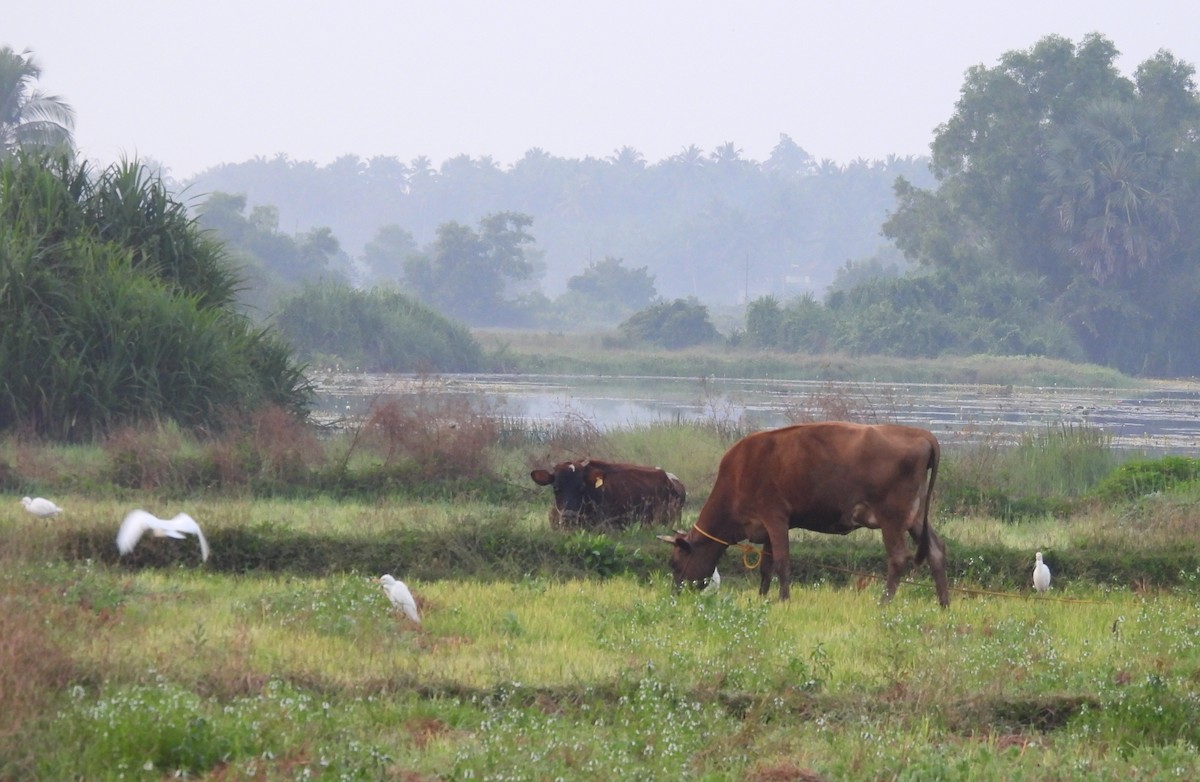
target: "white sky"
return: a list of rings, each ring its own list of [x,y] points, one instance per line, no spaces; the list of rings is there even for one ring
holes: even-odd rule
[[[66,99],[77,111],[76,140],[86,156],[102,164],[133,155],[159,160],[176,178],[185,178],[213,165],[279,154],[325,164],[344,154],[395,156],[405,162],[424,154],[436,165],[457,154],[489,155],[506,167],[534,146],[561,157],[607,156],[627,144],[655,163],[693,143],[706,152],[731,140],[750,158],[763,161],[783,132],[817,159],[848,160],[927,154],[934,128],[951,115],[968,66],[994,65],[1005,51],[1029,48],[1049,33],[1079,41],[1087,32],[1102,32],[1123,54],[1119,67],[1127,74],[1162,47],[1195,66],[1200,60],[1200,3],[1195,0],[1012,0],[808,1],[646,0],[423,0],[316,2],[312,0],[113,0],[11,2],[0,17],[0,44],[33,51],[44,72],[39,87]]]

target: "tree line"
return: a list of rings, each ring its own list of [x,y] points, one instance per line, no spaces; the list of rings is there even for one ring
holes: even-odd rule
[[[653,163],[628,146],[605,158],[566,159],[536,148],[507,168],[488,157],[455,156],[435,168],[426,157],[404,162],[391,157],[360,158],[349,155],[323,166],[281,156],[220,165],[188,181],[188,192],[240,194],[252,210],[266,205],[276,210],[279,224],[299,234],[327,225],[344,248],[347,281],[358,286],[408,282],[407,255],[445,239],[443,225],[477,226],[490,215],[508,213],[528,216],[536,242],[521,292],[553,299],[567,291],[568,281],[590,264],[619,259],[630,269],[646,269],[660,295],[670,299],[692,297],[718,305],[743,304],[750,297],[824,291],[844,262],[890,252],[878,228],[896,202],[892,187],[897,175],[921,184],[933,183],[926,158],[894,158],[841,165],[814,159],[789,137],[782,136],[766,161],[748,160],[732,142],[707,152],[691,145],[672,157]]]
[[[731,144],[706,155],[693,147],[651,166],[628,147],[606,160],[562,161],[536,149],[505,172],[488,159],[455,158],[436,170],[425,161],[343,159],[324,169],[281,159],[220,167],[212,181],[263,178],[278,182],[322,182],[345,203],[361,206],[369,191],[384,199],[398,220],[376,229],[359,262],[366,279],[391,279],[438,310],[471,323],[559,326],[603,297],[604,273],[641,271],[657,297],[636,311],[677,301],[719,307],[743,299],[745,321],[724,331],[735,340],[770,348],[929,357],[971,353],[1031,354],[1098,363],[1135,374],[1180,376],[1200,373],[1195,297],[1200,290],[1198,206],[1200,105],[1192,66],[1161,50],[1126,77],[1116,67],[1118,52],[1110,40],[1093,33],[1077,43],[1054,35],[968,71],[955,112],[936,129],[927,176],[917,160],[837,167],[817,163],[785,136],[764,164],[744,160]],[[580,249],[555,273],[582,296],[557,312],[537,284],[539,273],[570,244],[621,250],[589,262]],[[428,226],[433,215],[480,209],[479,230],[454,220]],[[606,313],[612,323],[635,314],[615,307]],[[426,230],[434,237],[422,248],[415,237]],[[465,280],[481,281],[470,298]],[[618,292],[610,301],[635,301]]]
[[[937,186],[925,189],[902,177],[895,184],[897,203],[881,229],[912,264],[904,274],[883,273],[869,263],[847,264],[842,279],[823,296],[759,297],[747,306],[743,339],[754,345],[794,351],[933,357],[949,354],[1030,354],[1096,363],[1136,375],[1188,377],[1200,373],[1200,316],[1195,305],[1200,289],[1200,223],[1188,218],[1200,213],[1200,99],[1192,66],[1161,50],[1125,77],[1114,65],[1119,52],[1107,38],[1093,33],[1078,43],[1054,35],[1028,49],[1006,53],[995,67],[978,66],[969,70],[954,114],[936,130],[931,163]]]
[[[1200,223],[1190,218],[1200,212],[1200,104],[1194,67],[1161,50],[1126,77],[1116,68],[1117,48],[1103,36],[1092,33],[1077,43],[1051,35],[1027,50],[1008,52],[995,67],[976,66],[968,72],[954,114],[937,129],[932,148],[936,188],[926,190],[901,178],[896,187],[898,203],[882,230],[919,268],[919,273],[873,285],[855,300],[884,342],[910,345],[907,354],[934,355],[949,351],[1031,352],[1089,361],[1136,374],[1182,376],[1200,373],[1200,316],[1195,305],[1200,288]],[[885,328],[893,313],[901,313],[908,328]]]

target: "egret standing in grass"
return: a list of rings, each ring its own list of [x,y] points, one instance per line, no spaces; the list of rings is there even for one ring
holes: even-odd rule
[[[1048,590],[1050,586],[1051,578],[1050,570],[1043,560],[1042,552],[1038,551],[1035,558],[1036,562],[1033,572],[1033,586],[1038,593],[1042,593]]]
[[[405,583],[397,580],[390,574],[382,575],[378,580],[394,607],[403,611],[405,615],[415,623],[420,624],[420,617],[414,597]]]
[[[20,502],[28,512],[40,517],[50,517],[62,513],[63,509],[50,500],[41,497],[33,498],[26,496],[21,499]]]
[[[708,583],[702,591],[702,594],[711,594],[716,592],[720,589],[721,578],[718,569],[714,568],[713,574],[708,578]]]
[[[118,549],[122,555],[130,553],[144,534],[150,532],[157,537],[169,537],[182,540],[187,534],[197,535],[201,549],[202,561],[206,561],[209,555],[209,549],[207,541],[196,521],[186,513],[177,514],[173,519],[160,519],[143,510],[137,509],[127,514],[121,526],[116,539]]]

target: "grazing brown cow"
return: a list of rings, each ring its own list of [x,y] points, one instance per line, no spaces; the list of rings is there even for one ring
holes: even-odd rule
[[[658,468],[588,459],[558,463],[552,470],[534,469],[530,476],[538,485],[554,487],[554,503],[550,512],[551,528],[582,527],[610,527],[619,529],[631,523],[644,522],[674,523],[679,520],[686,497],[684,485],[673,475]]]
[[[945,570],[945,546],[929,524],[929,506],[941,452],[937,438],[926,430],[904,426],[830,422],[797,425],[753,434],[734,444],[722,459],[713,489],[691,531],[660,537],[675,546],[670,562],[676,586],[709,578],[726,547],[744,540],[763,545],[760,593],[767,594],[772,573],[779,577],[781,601],[790,597],[789,528],[799,528],[834,534],[846,534],[861,527],[881,530],[889,564],[884,600],[892,598],[910,555],[903,536],[906,531],[916,543],[916,564],[928,560],[942,607],[950,604]]]

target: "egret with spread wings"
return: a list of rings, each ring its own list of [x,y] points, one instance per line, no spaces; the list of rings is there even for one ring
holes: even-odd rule
[[[206,561],[209,555],[209,549],[207,541],[197,522],[186,513],[181,513],[170,519],[160,519],[143,510],[138,509],[130,512],[125,518],[117,535],[117,546],[122,555],[130,553],[143,535],[148,532],[157,537],[169,537],[183,540],[188,534],[197,535],[200,544],[202,561]]]

